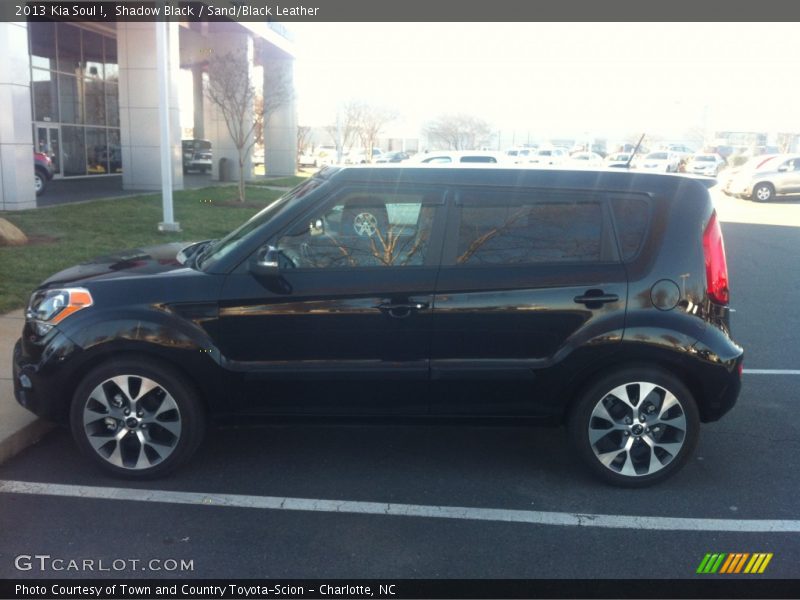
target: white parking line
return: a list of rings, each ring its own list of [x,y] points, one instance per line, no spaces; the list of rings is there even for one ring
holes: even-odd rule
[[[124,501],[165,503],[202,506],[356,514],[521,523],[552,526],[570,526],[647,530],[800,533],[800,520],[748,520],[609,515],[447,506],[440,506],[263,496],[166,491],[69,485],[0,480],[0,493],[22,494]]]
[[[786,370],[764,369],[744,369],[743,372],[745,374],[762,375],[800,375],[800,370]]]

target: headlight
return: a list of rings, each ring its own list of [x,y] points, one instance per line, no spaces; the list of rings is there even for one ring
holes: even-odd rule
[[[66,288],[64,289],[54,289],[35,292],[32,296],[26,314],[27,320],[31,322],[38,335],[45,335],[54,326],[70,315],[78,311],[93,305],[93,299],[90,292],[84,288]]]

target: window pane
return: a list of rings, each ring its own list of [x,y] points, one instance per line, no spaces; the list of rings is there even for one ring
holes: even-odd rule
[[[105,66],[104,64],[105,77],[107,81],[116,82],[118,81],[118,70],[117,47],[117,43],[115,39],[104,37]]]
[[[109,173],[118,173],[122,172],[122,166],[120,136],[120,131],[117,129],[108,129],[109,166]]]
[[[65,176],[86,175],[87,170],[86,151],[84,141],[84,127],[62,126],[62,151],[64,172]]]
[[[34,110],[34,120],[41,121],[58,121],[58,89],[56,75],[52,72],[39,69],[32,69],[32,90]]]
[[[57,23],[58,47],[58,70],[67,73],[74,75],[79,75],[81,70],[81,58],[80,29],[63,23]]]
[[[642,243],[649,221],[649,212],[647,203],[643,200],[631,198],[617,198],[612,203],[612,207],[623,260],[627,261],[635,257]]]
[[[107,83],[105,86],[106,110],[107,125],[114,127],[119,127],[120,123],[119,118],[119,106],[118,85],[111,83]]]
[[[28,27],[31,57],[32,66],[52,70],[56,70],[56,50],[55,23],[47,22],[29,22]]]
[[[59,103],[62,122],[79,124],[83,123],[81,96],[78,89],[79,80],[75,77],[64,75],[58,75],[58,81]]]
[[[598,203],[533,203],[526,204],[483,206],[463,206],[459,231],[457,264],[473,265],[488,264],[517,264],[543,262],[581,261],[588,262],[600,260],[602,227],[602,210]],[[491,204],[494,199],[488,199]]]
[[[83,31],[82,35],[83,39],[83,50],[84,72],[87,77],[98,79],[104,79],[103,36],[93,32],[87,31]]]
[[[435,207],[423,205],[422,195],[367,197],[359,195],[350,195],[291,234],[282,237],[276,245],[298,268],[330,268],[400,266],[418,266],[423,264],[428,245]]]
[[[98,78],[87,78],[83,79],[84,89],[85,115],[87,124],[102,125],[106,125],[106,104],[103,81]]]
[[[93,175],[105,174],[109,172],[108,159],[108,149],[105,129],[93,128],[86,128],[87,164],[87,170],[88,174]]]

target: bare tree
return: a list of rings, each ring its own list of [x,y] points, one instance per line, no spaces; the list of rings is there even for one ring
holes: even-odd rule
[[[351,100],[344,104],[341,109],[337,114],[337,122],[325,128],[336,146],[337,153],[339,158],[347,151],[351,148],[358,136],[363,110],[363,104],[357,101]]]
[[[390,109],[364,104],[360,112],[360,122],[358,128],[358,135],[365,152],[365,156],[370,157],[372,156],[373,149],[376,145],[380,134],[385,125],[397,118],[397,112]]]
[[[243,59],[233,53],[213,54],[208,61],[209,76],[204,87],[205,95],[219,110],[222,115],[232,142],[237,151],[239,171],[238,191],[239,201],[245,202],[244,165],[247,157],[258,138],[257,132],[260,126],[263,136],[263,128],[273,113],[292,100],[293,94],[292,86],[287,79],[279,79],[273,83],[266,96],[260,97],[253,86]]]
[[[297,126],[297,146],[298,152],[302,152],[307,146],[311,136],[311,126]]]
[[[424,130],[430,142],[434,144],[441,144],[452,150],[473,150],[489,143],[491,136],[491,129],[488,123],[484,120],[474,116],[462,114],[455,114],[451,115],[442,115],[427,125]]]

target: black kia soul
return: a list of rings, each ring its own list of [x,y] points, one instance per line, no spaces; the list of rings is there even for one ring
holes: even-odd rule
[[[80,448],[107,472],[133,478],[161,475],[187,461],[199,444],[209,419],[263,415],[492,417],[535,418],[566,424],[576,451],[595,474],[616,485],[643,486],[665,479],[687,462],[697,442],[700,422],[716,421],[734,405],[740,389],[743,350],[730,338],[727,267],[720,227],[705,185],[687,177],[616,172],[433,168],[356,168],[328,169],[289,192],[221,240],[133,250],[87,262],[52,276],[32,295],[22,338],[14,348],[14,393],[21,404],[44,418],[69,424]]]

